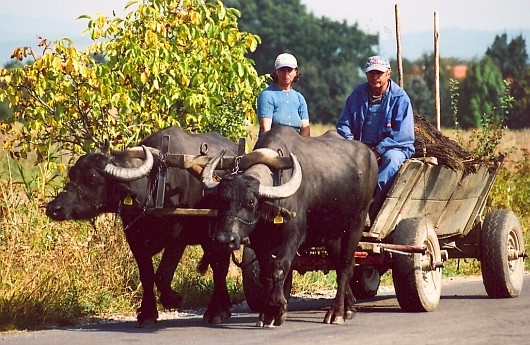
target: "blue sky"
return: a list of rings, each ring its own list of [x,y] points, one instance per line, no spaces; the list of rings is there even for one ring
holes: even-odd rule
[[[333,19],[346,20],[351,23],[358,22],[361,30],[372,33],[379,32],[386,35],[395,33],[394,6],[398,4],[401,20],[401,33],[407,33],[432,30],[433,26],[433,12],[438,12],[440,29],[457,28],[475,30],[495,30],[511,28],[530,28],[530,23],[527,18],[530,10],[530,2],[526,0],[399,0],[390,1],[384,0],[373,1],[343,0],[301,0],[311,12],[319,16],[323,15]]]
[[[530,53],[530,21],[528,17],[530,10],[530,0],[398,0],[390,1],[386,0],[370,1],[348,0],[301,0],[310,12],[318,16],[325,16],[335,20],[346,20],[349,24],[357,23],[361,31],[380,34],[381,55],[396,56],[396,46],[395,7],[397,3],[399,11],[403,56],[410,59],[418,58],[423,53],[433,51],[434,43],[433,35],[434,25],[434,13],[437,13],[440,41],[440,56],[447,57],[451,56],[466,59],[481,57],[492,43],[496,35],[506,32],[509,39],[521,35],[526,39],[528,53]]]
[[[439,22],[441,55],[458,57],[466,59],[481,56],[492,42],[495,35],[507,32],[510,38],[521,33],[529,45],[530,37],[530,21],[527,16],[530,11],[530,0],[400,0],[390,1],[384,0],[372,1],[350,0],[301,0],[308,10],[319,17],[324,16],[336,20],[345,20],[350,24],[358,23],[360,30],[369,33],[379,33],[381,44],[381,55],[395,55],[395,3],[399,6],[403,52],[404,58],[415,59],[423,52],[432,52],[433,42],[434,12],[437,12]],[[76,20],[79,15],[100,13],[111,15],[113,10],[122,15],[127,0],[2,0],[0,15],[0,66],[8,61],[11,50],[15,47],[26,45],[37,46],[36,34],[52,40],[67,37],[72,38],[77,46],[82,46],[88,43],[88,38],[80,35],[86,24],[86,20]]]

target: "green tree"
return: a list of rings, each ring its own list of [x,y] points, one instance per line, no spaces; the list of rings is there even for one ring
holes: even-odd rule
[[[419,75],[412,75],[409,79],[405,80],[404,87],[406,91],[411,99],[412,104],[414,111],[424,116],[428,120],[432,123],[435,123],[434,110],[434,102],[433,93],[427,84],[423,76]]]
[[[514,98],[515,101],[513,107],[507,120],[507,124],[509,128],[528,128],[530,123],[530,66],[526,65],[522,71],[520,71],[516,78],[511,81],[510,88],[510,93]]]
[[[414,63],[411,71],[414,73],[423,77],[427,90],[422,92],[420,88],[421,84],[416,81],[417,85],[412,85],[414,88],[409,88],[414,80],[407,81],[408,76],[405,76],[405,86],[409,85],[406,89],[413,102],[413,108],[422,107],[417,109],[424,116],[433,123],[435,123],[434,94],[435,85],[434,66],[434,56],[431,52],[430,54],[425,54]],[[440,118],[441,126],[449,128],[454,127],[454,123],[451,111],[451,103],[449,87],[449,82],[452,76],[451,71],[452,66],[459,64],[458,60],[451,58],[441,58],[439,62],[439,82],[440,104]],[[429,101],[429,93],[432,95]]]
[[[13,114],[13,112],[9,105],[7,101],[4,101],[0,102],[0,121],[5,120],[7,120],[11,118]],[[23,67],[23,63],[17,60],[11,60],[11,61],[7,63],[4,67],[6,69],[10,70],[14,68],[19,68]]]
[[[263,86],[263,78],[259,77],[250,60],[244,56],[258,46],[259,37],[238,29],[238,10],[226,8],[220,1],[215,2],[198,0],[142,0],[128,2],[126,18],[98,16],[94,17],[82,16],[88,20],[87,30],[94,42],[84,53],[77,49],[70,40],[60,40],[50,43],[43,39],[44,53],[37,57],[29,47],[21,47],[19,57],[32,56],[35,62],[22,68],[0,69],[0,100],[7,100],[14,112],[13,121],[0,123],[0,130],[4,135],[4,149],[24,157],[31,150],[35,150],[41,159],[47,156],[51,143],[58,143],[60,148],[77,152],[88,151],[100,146],[106,138],[115,146],[130,145],[147,135],[169,125],[177,125],[194,132],[215,130],[232,139],[245,135],[244,125],[255,118],[254,104],[257,93]]]
[[[301,80],[293,86],[303,93],[307,101],[312,122],[335,123],[348,94],[356,84],[364,79],[361,68],[368,56],[373,55],[378,42],[378,36],[366,34],[359,30],[357,25],[350,26],[345,22],[336,22],[324,17],[318,18],[308,12],[299,0],[226,0],[225,5],[241,10],[240,26],[243,30],[257,34],[261,38],[262,44],[248,56],[255,61],[258,73],[262,75],[272,72],[275,57],[282,52],[289,52],[296,56],[300,66]]]
[[[527,63],[528,59],[528,54],[526,50],[526,43],[524,38],[520,35],[508,42],[508,38],[506,32],[502,35],[497,35],[493,43],[487,50],[486,55],[491,58],[501,71],[503,78],[510,82],[510,95],[514,97],[515,101],[506,124],[511,128],[520,128],[527,127],[530,122],[530,87],[529,83],[530,73],[530,68]]]
[[[458,118],[462,128],[482,128],[482,120],[485,114],[491,114],[498,105],[499,96],[504,94],[505,87],[501,72],[493,60],[486,56],[479,61],[471,64],[466,77],[460,84],[460,90]],[[503,119],[491,119],[494,121],[500,121]]]
[[[504,79],[511,79],[515,78],[526,68],[528,57],[526,50],[526,43],[522,35],[520,35],[514,38],[508,43],[508,38],[506,32],[504,34],[496,36],[492,45],[486,50],[486,55],[490,57],[500,70]]]

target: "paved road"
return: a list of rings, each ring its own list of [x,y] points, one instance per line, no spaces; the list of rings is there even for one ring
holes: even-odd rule
[[[226,324],[213,326],[203,324],[200,316],[194,315],[161,320],[154,329],[134,329],[134,321],[93,324],[80,327],[31,332],[0,334],[0,344],[48,345],[149,344],[199,344],[203,345],[270,344],[278,345],[321,344],[460,344],[470,345],[499,344],[530,344],[530,274],[526,273],[523,293],[515,299],[491,299],[487,297],[481,279],[468,279],[456,282],[444,281],[441,303],[435,312],[427,313],[404,313],[400,309],[393,291],[381,292],[373,299],[359,302],[357,316],[342,326],[322,324],[326,308],[330,302],[329,297],[310,300],[294,299],[290,301],[288,318],[283,326],[265,329],[254,327],[256,316],[243,306],[236,308],[234,315]]]

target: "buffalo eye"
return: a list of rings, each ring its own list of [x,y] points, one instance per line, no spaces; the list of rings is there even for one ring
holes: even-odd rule
[[[90,185],[94,185],[98,184],[98,176],[93,172],[92,172],[85,176],[85,183]]]

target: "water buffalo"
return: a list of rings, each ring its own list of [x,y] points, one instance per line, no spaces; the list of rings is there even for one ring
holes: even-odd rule
[[[337,274],[337,294],[324,319],[325,323],[341,324],[354,315],[353,297],[349,283],[354,269],[354,253],[362,234],[369,206],[374,194],[378,171],[376,157],[367,146],[359,142],[344,140],[334,130],[318,137],[305,138],[289,127],[279,126],[261,135],[252,153],[259,151],[275,153],[278,149],[291,158],[293,167],[280,173],[267,161],[254,165],[238,174],[225,175],[218,183],[209,176],[222,155],[213,157],[203,171],[203,182],[206,188],[217,188],[220,200],[218,224],[214,233],[217,241],[225,244],[231,250],[237,249],[243,243],[251,247],[255,252],[260,268],[260,282],[264,292],[258,325],[265,326],[283,324],[287,311],[287,299],[290,288],[291,263],[297,252],[312,247],[325,247],[333,259]]]
[[[117,213],[121,218],[127,241],[137,263],[143,290],[142,302],[137,315],[138,327],[151,326],[156,323],[158,316],[154,291],[155,283],[160,294],[160,302],[165,308],[172,309],[179,307],[182,299],[181,295],[170,288],[173,275],[187,245],[200,244],[205,252],[199,269],[205,271],[211,265],[214,277],[214,292],[204,317],[208,322],[217,323],[230,316],[231,303],[226,286],[226,276],[229,264],[229,253],[216,251],[209,232],[210,220],[205,217],[190,217],[160,216],[149,214],[148,210],[153,209],[158,180],[157,176],[162,163],[159,155],[152,156],[151,150],[146,149],[141,158],[133,150],[114,152],[113,157],[100,153],[89,153],[79,158],[69,172],[69,181],[61,192],[47,205],[46,214],[51,218],[59,221],[70,219],[89,220],[103,213]],[[139,144],[153,148],[161,148],[163,136],[170,135],[169,153],[179,153],[197,156],[204,142],[209,149],[214,151],[225,150],[233,155],[237,155],[237,145],[217,133],[199,134],[187,134],[182,128],[170,127],[149,136]],[[169,166],[167,173],[163,206],[167,208],[211,208],[215,195],[203,196],[201,181],[188,170]],[[163,250],[160,264],[155,275],[152,256]]]

